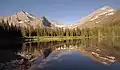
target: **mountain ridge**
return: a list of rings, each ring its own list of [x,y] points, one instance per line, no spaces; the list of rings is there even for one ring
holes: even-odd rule
[[[118,21],[119,19],[118,20],[119,15],[116,15],[116,9],[113,8],[109,6],[105,6],[101,8],[94,11],[81,19],[76,22],[77,23],[71,24],[66,24],[56,21],[49,20],[44,16],[39,17],[39,18],[35,16],[34,16],[30,13],[26,12],[23,10],[22,10],[11,16],[0,16],[0,21],[2,21],[2,20],[6,22],[10,22],[9,23],[10,26],[11,24],[17,26],[24,27],[28,28],[26,27],[31,27],[35,28],[40,27],[50,27],[55,28],[53,27],[64,28],[74,28],[78,27],[80,28],[87,27],[91,27],[95,25],[100,24],[109,23],[110,21],[113,22],[112,20],[116,18],[117,19],[113,21]]]

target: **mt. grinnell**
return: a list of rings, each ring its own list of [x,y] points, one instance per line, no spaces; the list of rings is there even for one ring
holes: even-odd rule
[[[88,15],[89,16],[84,17],[80,20],[74,24],[66,25],[68,24],[61,24],[60,22],[54,21],[48,21],[44,16],[39,18],[36,17],[29,13],[23,11],[23,10],[19,12],[18,12],[15,14],[11,16],[1,16],[0,18],[0,22],[5,22],[7,23],[8,21],[9,25],[24,27],[28,28],[29,27],[37,28],[38,27],[48,27],[55,28],[53,27],[64,28],[74,28],[78,27],[81,28],[90,27],[90,28],[95,26],[97,25],[109,23],[113,23],[119,21],[120,21],[120,11],[116,9],[114,9],[108,6],[104,6],[104,7],[97,10]]]

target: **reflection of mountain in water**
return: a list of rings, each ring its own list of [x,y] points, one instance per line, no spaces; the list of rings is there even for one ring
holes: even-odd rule
[[[8,61],[13,60],[15,60],[19,56],[30,61],[28,62],[32,62],[33,66],[34,64],[41,65],[45,65],[45,64],[50,62],[54,60],[61,61],[61,58],[66,59],[71,61],[73,62],[69,64],[73,64],[76,63],[80,60],[84,58],[81,57],[83,57],[87,59],[91,62],[91,61],[93,62],[100,63],[100,65],[106,64],[110,66],[112,65],[113,67],[120,64],[118,63],[120,62],[116,63],[118,62],[116,61],[120,61],[120,47],[119,49],[120,43],[119,45],[120,38],[116,38],[112,39],[106,38],[108,39],[88,39],[74,40],[60,41],[44,42],[26,42],[22,44],[22,45],[18,43],[19,44],[14,44],[8,45],[10,44],[4,44],[8,46],[6,48],[1,48],[1,50],[5,49],[4,50],[4,52],[0,50],[1,57],[0,62]],[[6,57],[7,56],[8,59],[5,59]],[[5,55],[7,55],[6,56],[2,56]],[[77,56],[76,54],[77,52]],[[80,59],[79,57],[80,55]],[[80,62],[82,62],[81,60]]]
[[[119,47],[113,47],[115,46],[117,42],[116,43],[112,43],[115,42],[107,39],[104,39],[100,41],[97,39],[85,39],[83,40],[78,40],[64,41],[58,42],[56,41],[52,42],[48,42],[32,43],[24,43],[23,46],[22,50],[18,53],[25,57],[29,58],[33,58],[36,59],[41,56],[41,57],[45,56],[43,52],[44,49],[49,48],[55,53],[53,54],[59,53],[59,50],[69,50],[67,51],[79,50],[81,54],[82,54],[94,60],[95,61],[102,62],[100,63],[106,64],[110,64],[116,61],[120,61],[120,55],[118,54],[119,52],[120,54],[119,49],[115,49]]]

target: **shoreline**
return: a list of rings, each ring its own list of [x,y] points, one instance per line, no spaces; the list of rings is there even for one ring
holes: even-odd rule
[[[83,36],[43,36],[37,37],[38,36],[34,37],[27,37],[22,39],[25,39],[25,41],[40,42],[44,42],[55,41],[59,41],[68,40],[81,39],[85,39],[98,38],[106,38],[106,36],[100,36],[102,37],[95,36],[91,36],[87,37]]]

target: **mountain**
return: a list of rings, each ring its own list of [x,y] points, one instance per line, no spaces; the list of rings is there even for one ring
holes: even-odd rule
[[[31,27],[35,28],[40,27],[51,27],[51,23],[44,17],[42,17],[38,18],[29,13],[22,10],[19,12],[18,12],[15,14],[11,16],[1,16],[0,18],[0,22],[5,21],[3,22],[8,22],[10,26],[11,25],[21,27],[25,27],[26,28]]]
[[[76,25],[76,26],[81,28],[90,27],[90,28],[98,25],[109,23],[113,23],[117,21],[120,21],[119,17],[120,19],[120,11],[118,11],[118,10],[113,8],[109,6],[105,6],[89,14],[88,16],[84,17],[77,22]]]
[[[120,10],[112,8],[113,7],[107,6],[105,6],[99,9],[94,11],[87,16],[84,17],[76,22],[77,23],[71,24],[64,24],[64,23],[53,20],[48,21],[45,16],[39,17],[39,18],[29,13],[22,10],[11,16],[1,16],[0,18],[0,22],[4,21],[5,22],[9,22],[9,25],[17,26],[19,27],[23,27],[27,28],[30,27],[35,28],[40,27],[44,28],[42,27],[48,27],[52,28],[51,27],[54,29],[55,28],[65,28],[63,29],[67,28],[72,29],[77,27],[80,28],[84,28],[89,27],[89,28],[101,25],[102,24],[114,23],[115,22],[120,21]]]
[[[73,29],[76,28],[87,28],[85,27],[90,28],[95,27],[100,25],[114,23],[120,21],[119,17],[120,19],[120,10],[112,8],[113,7],[107,6],[105,6],[101,8],[94,11],[87,16],[84,17],[76,22],[77,23],[71,24],[62,24],[56,21],[50,21],[52,25],[56,26],[54,27],[65,28]]]
[[[65,27],[65,24],[61,22],[55,20],[51,20],[50,22],[52,26],[52,27],[63,28]]]
[[[54,20],[49,21],[54,25],[63,25],[65,23],[61,22]]]

